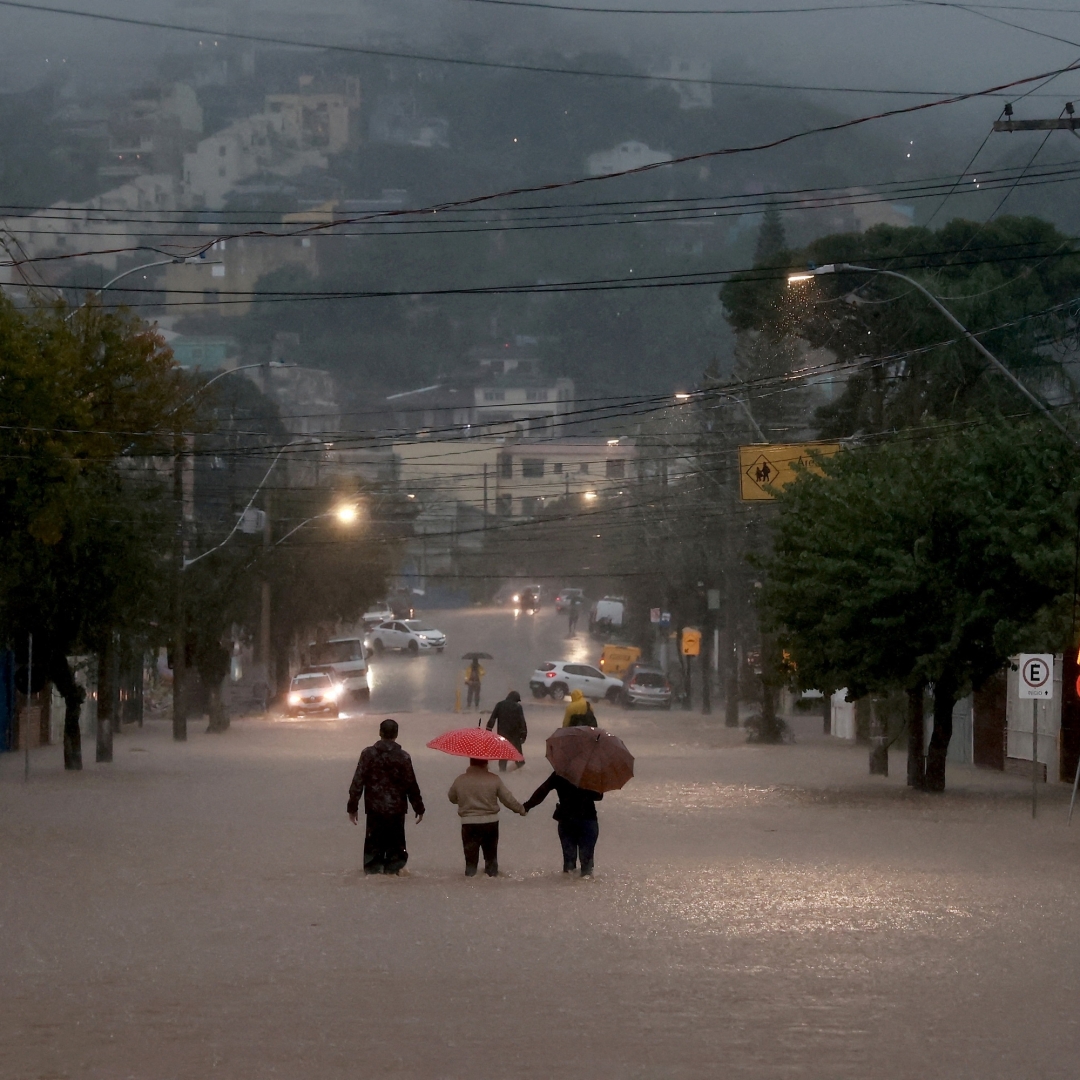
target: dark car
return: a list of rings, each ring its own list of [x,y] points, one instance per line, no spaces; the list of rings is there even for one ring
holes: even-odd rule
[[[672,687],[665,674],[661,669],[635,663],[626,673],[620,697],[621,704],[628,708],[639,705],[670,709],[672,700]]]

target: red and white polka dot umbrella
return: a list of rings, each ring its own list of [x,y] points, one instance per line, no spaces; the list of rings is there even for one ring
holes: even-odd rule
[[[455,756],[491,760],[524,761],[523,755],[505,738],[483,728],[473,727],[449,731],[428,742],[427,746]]]

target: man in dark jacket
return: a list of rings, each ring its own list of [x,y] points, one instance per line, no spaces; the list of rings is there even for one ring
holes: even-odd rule
[[[519,693],[515,690],[511,690],[505,699],[496,704],[486,726],[489,731],[497,726],[497,733],[507,739],[520,753],[527,736],[527,727]],[[500,771],[506,771],[506,760],[500,760],[499,765]],[[524,766],[524,760],[516,764],[519,769]]]
[[[357,824],[359,800],[363,794],[366,819],[364,850],[364,870],[366,874],[397,874],[407,864],[408,856],[405,844],[405,817],[410,802],[418,823],[423,819],[425,809],[410,757],[396,742],[399,726],[393,719],[386,719],[379,726],[379,741],[363,750],[350,787],[347,813],[352,823]]]
[[[575,869],[580,855],[581,877],[592,876],[594,853],[599,831],[596,804],[604,796],[600,793],[579,787],[553,772],[523,805],[526,811],[540,804],[552,790],[557,791],[558,801],[554,815],[558,828],[558,833],[563,853],[563,873],[569,873]]]

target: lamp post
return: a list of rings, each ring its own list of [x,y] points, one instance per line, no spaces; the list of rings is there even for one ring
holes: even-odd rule
[[[140,271],[167,265],[222,265],[222,260],[208,261],[198,258],[175,257],[156,261],[130,268],[116,275],[104,284],[91,292],[99,295],[118,281]],[[72,310],[65,318],[65,322],[70,320],[86,304]]]
[[[186,628],[184,616],[183,572],[191,562],[186,558],[185,515],[185,474],[188,460],[186,436],[178,430],[174,437],[173,486],[177,517],[176,524],[176,547],[173,566],[174,600],[173,623],[173,736],[175,741],[187,741],[186,704],[183,698],[186,666]],[[172,411],[175,413],[191,403],[211,385],[226,376],[254,368],[288,366],[269,362],[243,365],[219,373],[200,386]],[[248,509],[283,452],[284,446],[275,457],[266,475],[244,510]],[[227,542],[240,526],[238,522],[223,543]],[[264,594],[264,605],[268,606],[268,597]]]
[[[844,263],[833,263],[789,275],[786,282],[790,286],[809,281],[818,276],[847,272],[868,273],[892,277],[904,281],[923,295],[964,337],[991,364],[1060,431],[1075,445],[1080,445],[1077,440],[1052,413],[1048,405],[1026,387],[1012,371],[992,353],[929,290],[915,279],[896,271]]]

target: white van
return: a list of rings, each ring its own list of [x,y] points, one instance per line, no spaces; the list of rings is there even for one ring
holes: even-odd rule
[[[354,698],[370,699],[370,687],[368,679],[368,666],[362,639],[355,637],[331,639],[324,643],[310,642],[308,648],[310,667],[330,668],[346,693],[351,693]]]
[[[605,637],[623,626],[625,614],[625,602],[622,598],[608,596],[598,601],[594,604],[590,613],[590,631],[594,637]]]

